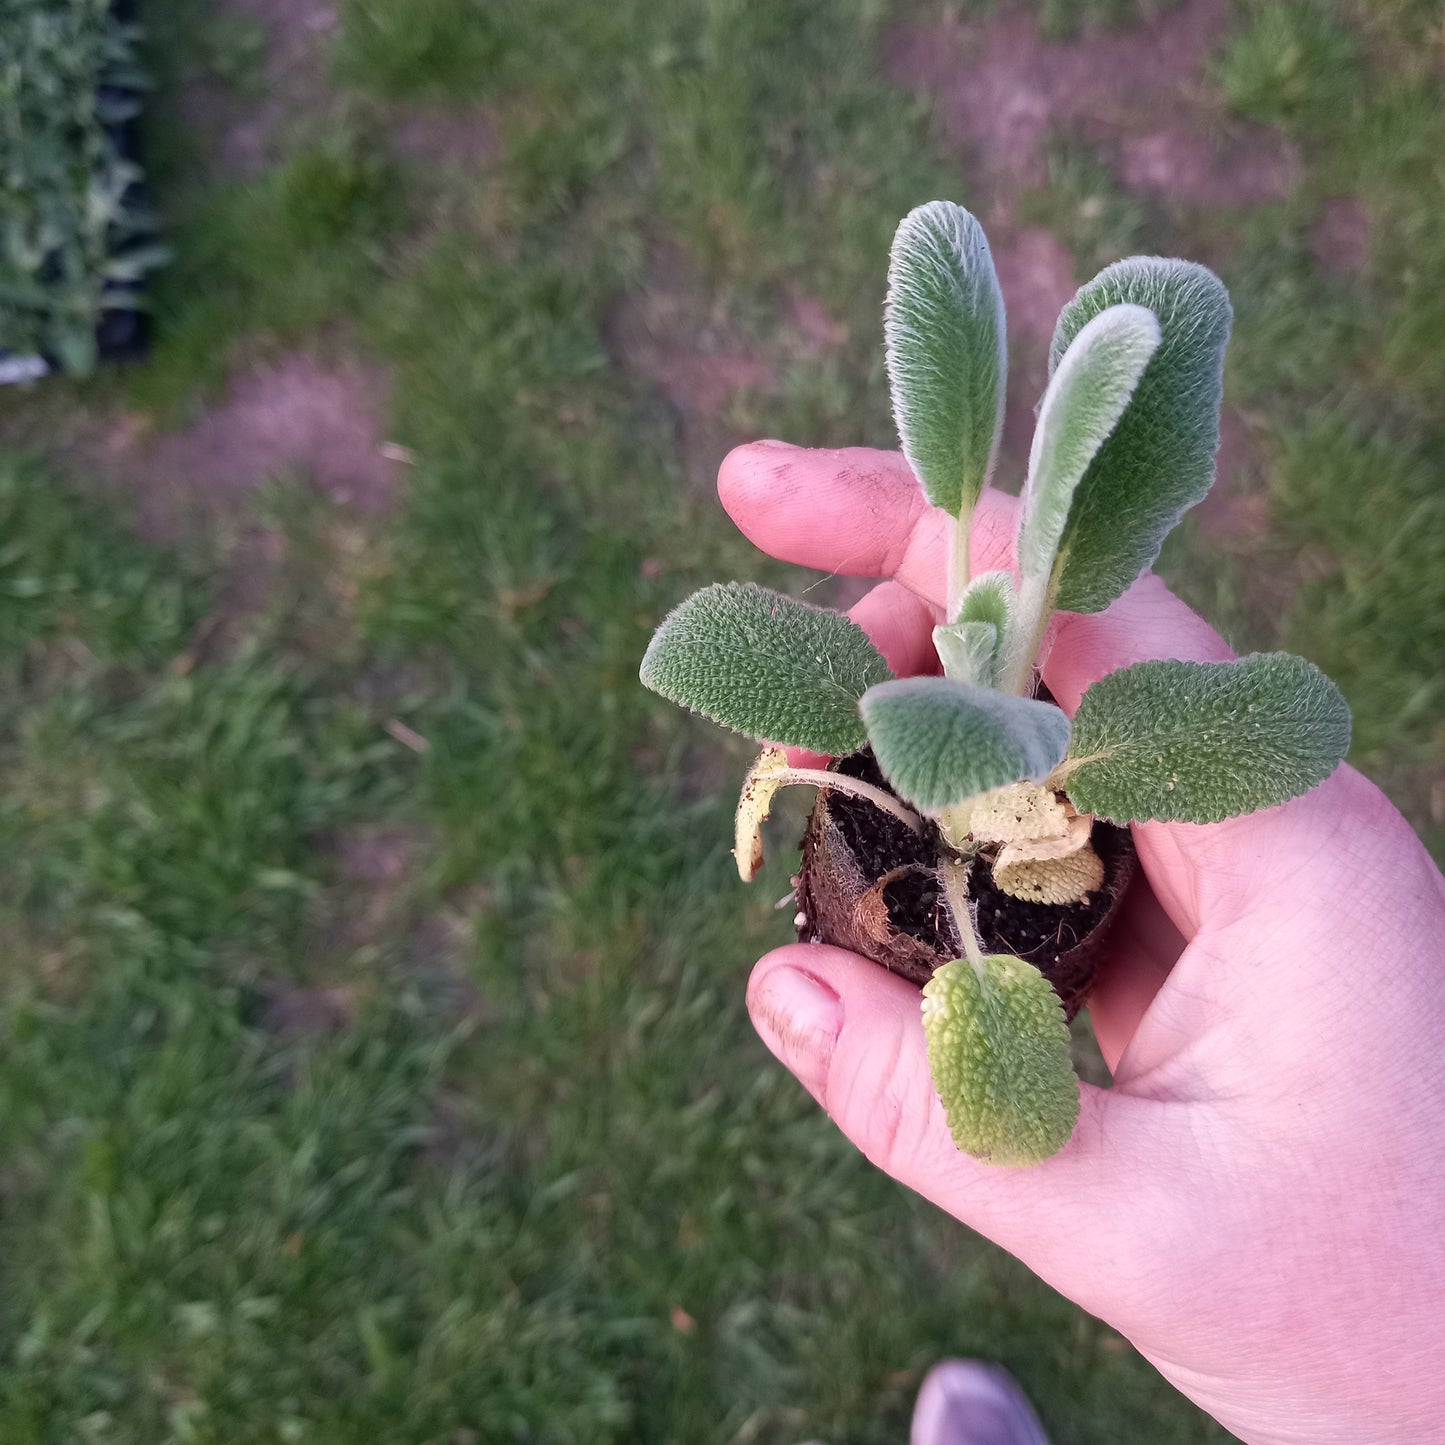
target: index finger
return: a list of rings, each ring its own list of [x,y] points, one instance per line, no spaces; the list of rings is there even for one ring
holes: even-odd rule
[[[952,523],[948,515],[928,504],[901,453],[864,448],[830,450],[799,448],[776,440],[738,446],[723,461],[717,481],[721,502],[741,531],[762,550],[782,560],[847,576],[893,578],[934,607],[942,606],[946,588],[946,559]],[[1011,566],[1014,499],[997,493],[985,493],[974,519],[971,551],[974,572]]]

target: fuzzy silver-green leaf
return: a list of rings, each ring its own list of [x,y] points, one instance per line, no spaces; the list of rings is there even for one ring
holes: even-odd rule
[[[968,585],[958,606],[958,621],[933,628],[933,647],[947,676],[985,688],[997,688],[1010,629],[1013,625],[1013,577],[1007,572],[981,572]]]
[[[1079,1113],[1079,1090],[1070,1059],[1069,1032],[1059,998],[1037,968],[1015,957],[983,956],[977,969],[968,960],[953,960],[936,971],[924,988],[923,1018],[931,1071],[955,1144],[969,1154],[996,1166],[1035,1165],[1059,1151],[1070,1139]]]
[[[1066,790],[1077,809],[1119,823],[1147,820],[1208,823],[1269,807],[1302,794],[1328,777],[1349,751],[1350,711],[1334,683],[1305,658],[1272,652],[1220,663],[1145,661],[1106,676],[1086,691],[1075,717]]]
[[[961,600],[956,623],[934,627],[933,640],[946,676],[984,687],[997,687],[1013,617],[1014,595],[1012,576],[1008,571],[991,571],[972,578]]]
[[[1007,633],[1011,620],[1014,603],[1014,593],[1012,577],[1008,571],[998,570],[979,574],[970,581],[960,603],[958,620],[988,622],[995,626],[1001,638]]]
[[[1161,341],[1160,326],[1152,311],[1132,303],[1110,306],[1087,322],[1075,337],[1055,369],[1041,403],[1031,451],[1028,478],[1021,496],[1018,559],[1023,575],[1045,585],[1052,570],[1078,485],[1096,454],[1117,425]]]
[[[1003,300],[986,237],[977,220],[965,208],[937,200],[913,210],[900,224],[892,247],[885,317],[886,360],[895,419],[904,454],[930,502],[957,516],[974,505],[993,467],[1002,420],[1006,372],[1006,333]]]
[[[1062,711],[1050,704],[1000,693],[946,677],[915,677],[882,684],[867,691],[860,704],[867,735],[884,776],[901,796],[925,812],[934,814],[985,791],[1027,779],[1042,780],[1062,760],[1068,747],[1071,726]]]
[[[1216,276],[1196,263],[1146,256],[1115,263],[1084,286],[1060,315],[1051,347],[1050,372],[1056,372],[1074,339],[1095,316],[1120,303],[1144,306],[1156,315],[1163,336],[1118,424],[1098,450],[1077,488],[1060,546],[1063,559],[1057,575],[1055,604],[1064,611],[1100,612],[1154,562],[1164,539],[1185,511],[1203,498],[1213,481],[1224,359],[1232,317],[1227,291]]]
[[[750,737],[835,755],[853,753],[866,741],[857,703],[867,689],[892,677],[889,669],[862,629],[840,614],[814,607],[752,583],[711,585],[686,599],[659,626],[641,663],[641,681],[665,697]]]
[[[956,623],[936,626],[932,633],[933,643],[947,677],[982,687],[996,686],[999,645],[999,631],[993,623],[979,621],[961,621]]]

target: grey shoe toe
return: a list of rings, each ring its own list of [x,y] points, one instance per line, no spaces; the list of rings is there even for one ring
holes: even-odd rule
[[[1050,1445],[1039,1421],[1012,1376],[1000,1367],[969,1360],[946,1360],[935,1366],[926,1377],[918,1395],[910,1435],[911,1445]]]

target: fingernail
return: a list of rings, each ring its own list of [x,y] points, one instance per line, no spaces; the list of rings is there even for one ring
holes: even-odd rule
[[[758,447],[782,450],[799,450],[800,448],[794,444],[777,439],[769,438],[764,438],[753,443],[754,446]]]
[[[822,980],[807,970],[781,965],[767,973],[750,1002],[754,1025],[769,1048],[814,1094],[820,1094],[826,1082],[831,1057],[844,1021],[840,996]]]

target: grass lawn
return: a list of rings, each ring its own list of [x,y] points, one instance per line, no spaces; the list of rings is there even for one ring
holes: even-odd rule
[[[1127,250],[1197,256],[1225,275],[1238,311],[1228,382],[1227,485],[1169,544],[1164,572],[1242,646],[1297,649],[1334,675],[1356,712],[1356,762],[1384,784],[1439,853],[1445,845],[1445,403],[1445,133],[1438,78],[1445,38],[1430,0],[1152,5],[1161,89],[1136,113],[1105,92],[1058,98],[1018,169],[994,171],[954,75],[990,53],[1010,86],[1092,44],[1103,75],[1139,5],[1031,6],[1047,36],[1021,49],[983,3],[774,0],[342,0],[339,10],[270,0],[151,0],[147,156],[178,261],[158,281],[150,364],[0,396],[0,1007],[0,1440],[228,1444],[901,1441],[920,1374],[942,1354],[985,1354],[1017,1373],[1059,1445],[1228,1440],[1105,1327],[866,1166],[752,1037],[741,999],[750,960],[786,935],[787,848],[752,890],[739,885],[726,850],[745,752],[642,690],[635,669],[655,621],[696,584],[736,575],[841,599],[840,583],[772,565],[732,534],[709,488],[724,448],[747,436],[890,445],[879,314],[891,230],[909,206],[939,194],[978,205],[1021,287],[1073,285]],[[1021,386],[1040,357],[1026,318],[1016,336]]]

